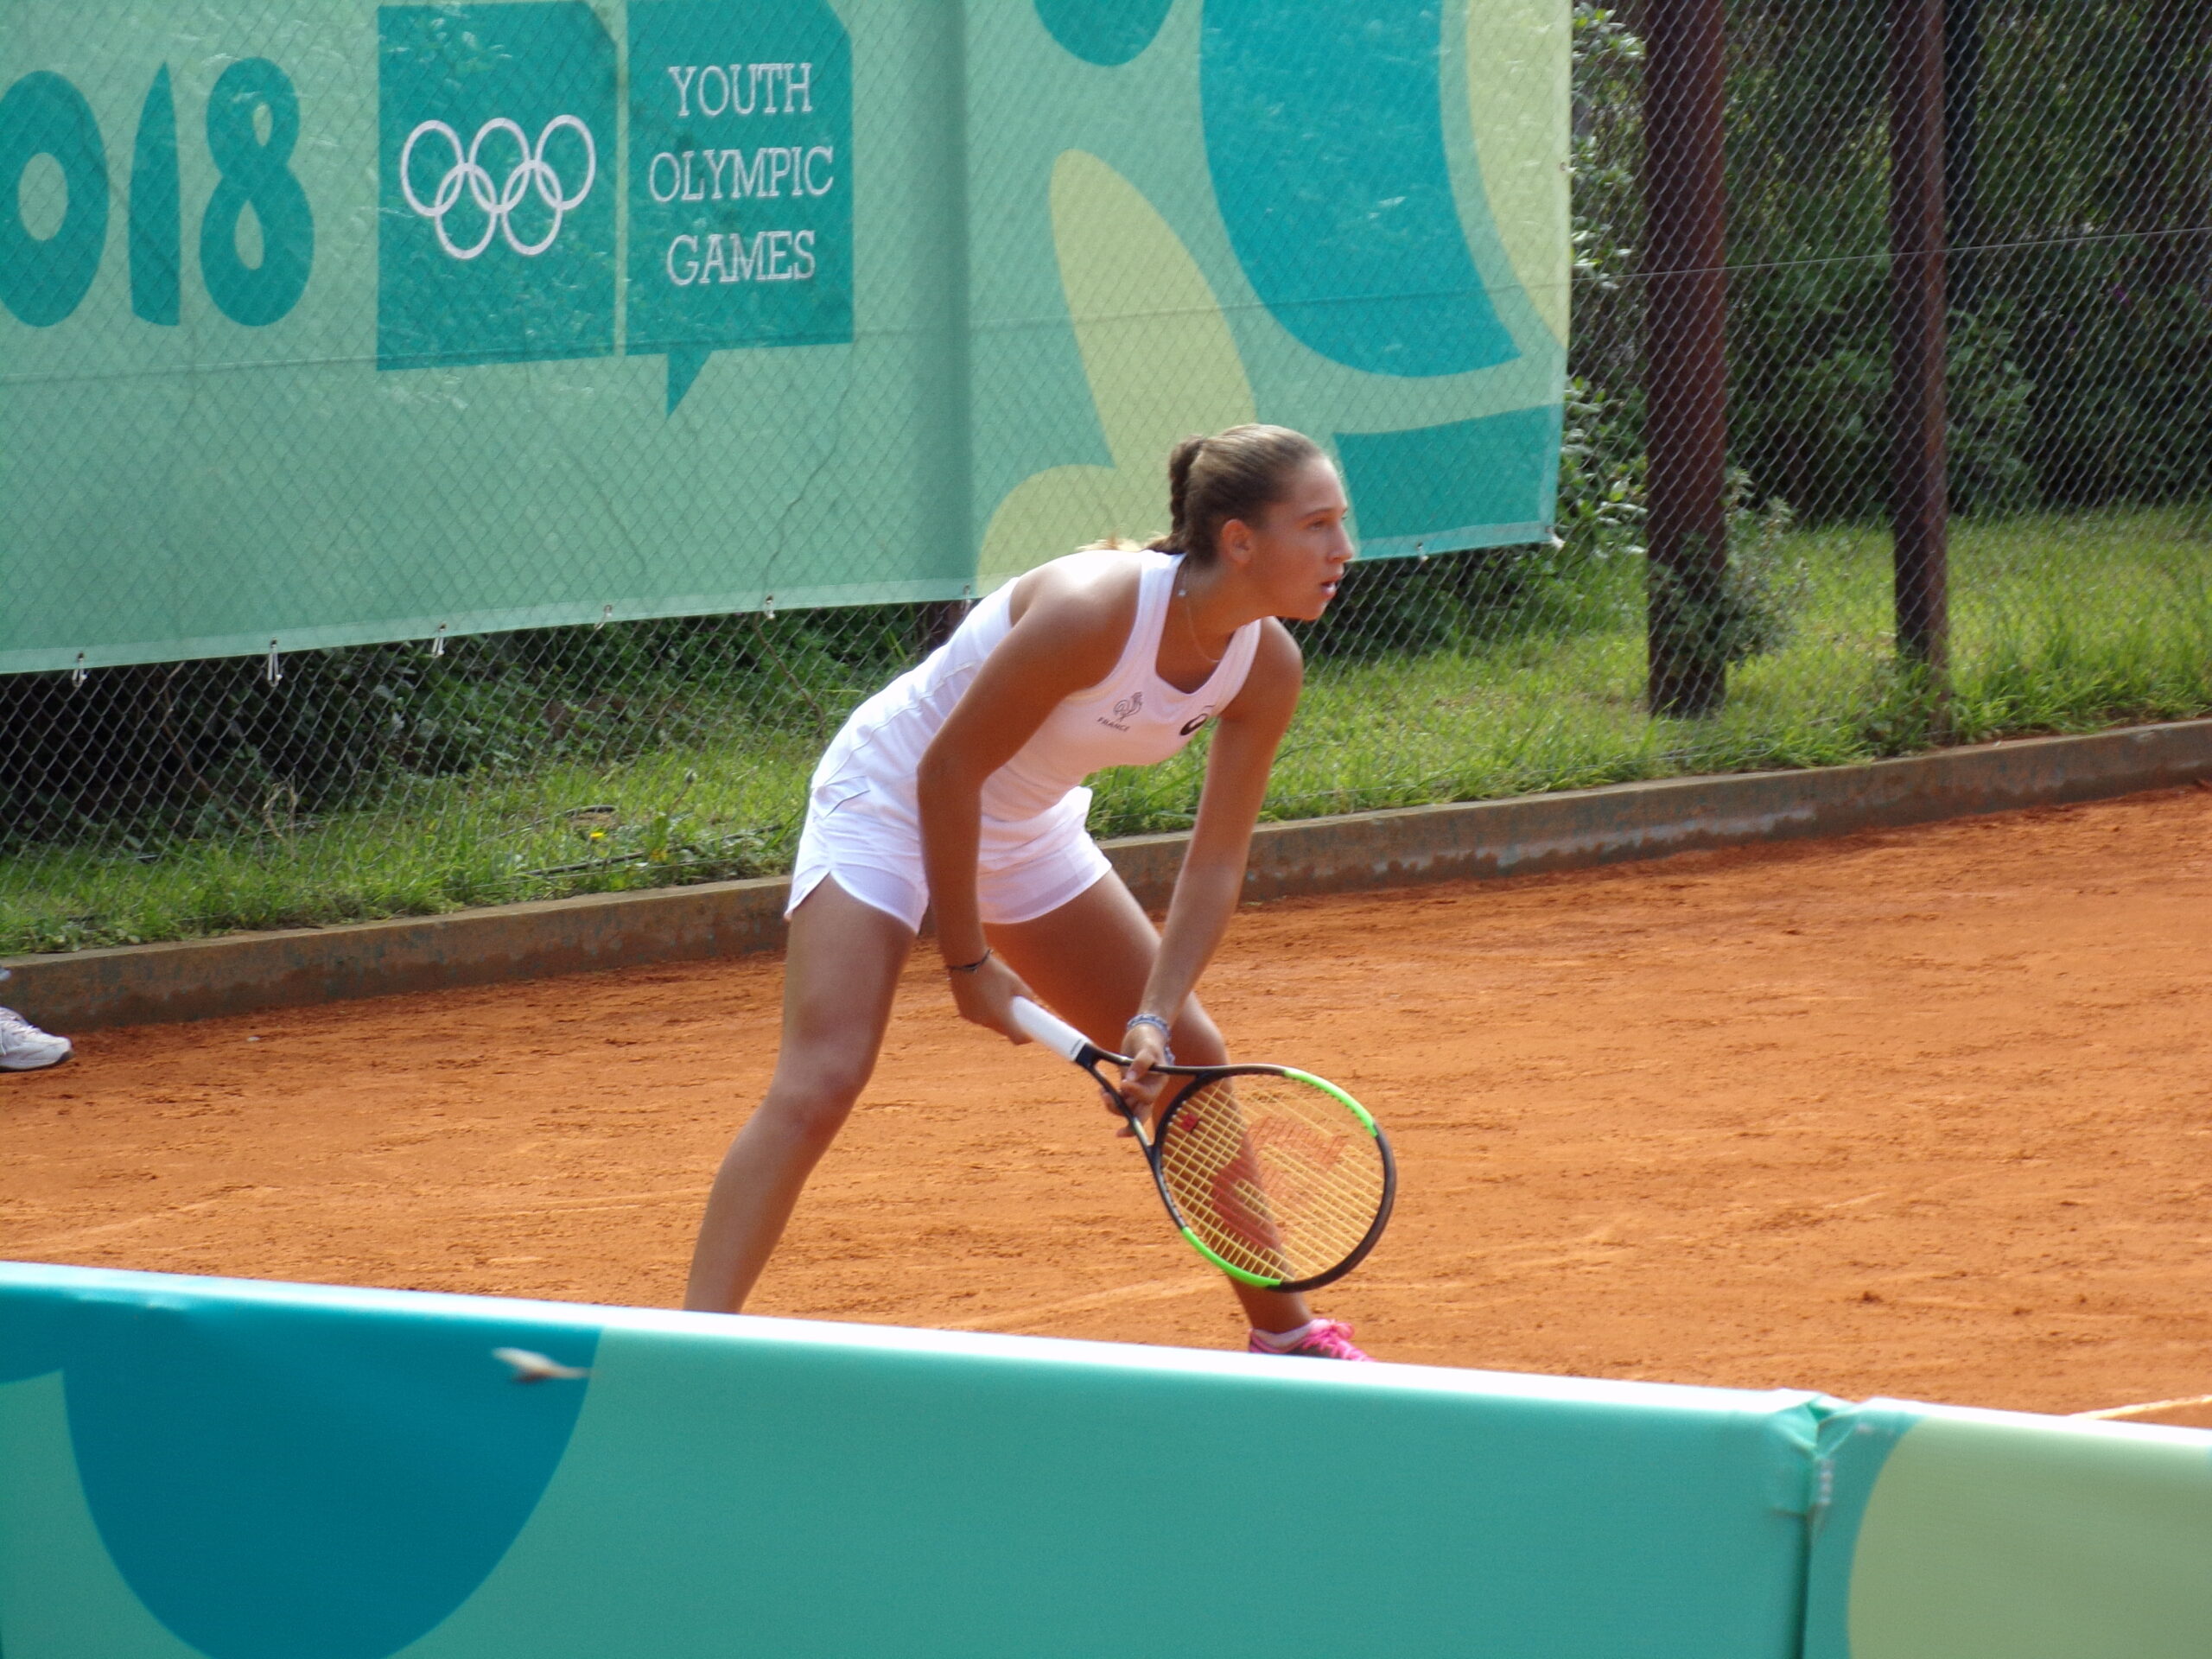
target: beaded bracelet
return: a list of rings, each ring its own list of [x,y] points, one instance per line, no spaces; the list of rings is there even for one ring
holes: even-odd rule
[[[1173,1035],[1168,1022],[1160,1015],[1146,1013],[1141,1013],[1128,1020],[1124,1030],[1141,1025],[1147,1025],[1158,1030],[1160,1035],[1164,1051]]]

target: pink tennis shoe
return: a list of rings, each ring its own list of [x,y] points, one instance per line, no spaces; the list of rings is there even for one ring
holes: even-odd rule
[[[1295,1331],[1281,1333],[1264,1332],[1254,1328],[1249,1335],[1249,1351],[1257,1354],[1372,1363],[1371,1357],[1352,1343],[1353,1328],[1344,1322],[1318,1318]]]

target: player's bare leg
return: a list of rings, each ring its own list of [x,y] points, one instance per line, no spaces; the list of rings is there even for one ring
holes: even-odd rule
[[[1137,1011],[1160,941],[1150,920],[1116,874],[1109,874],[1067,905],[1027,923],[986,927],[990,943],[1029,986],[1093,1042],[1111,1052],[1120,1052],[1128,1018]],[[1308,1324],[1313,1317],[1302,1295],[1265,1290],[1231,1280],[1230,1283],[1253,1328],[1266,1332],[1288,1332]],[[1218,1031],[1194,995],[1174,1020],[1171,1045],[1179,1063],[1194,1065],[1225,1064],[1230,1057]]]
[[[903,922],[860,900],[826,877],[792,915],[786,955],[782,1036],[773,1078],[761,1103],[733,1142],[718,1172],[702,1223],[683,1305],[692,1310],[734,1313],[741,1308],[784,1230],[809,1175],[837,1135],[873,1071],[885,1035],[899,977],[915,937]]]

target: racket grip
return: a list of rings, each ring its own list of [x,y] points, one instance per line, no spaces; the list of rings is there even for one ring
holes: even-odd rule
[[[1089,1040],[1077,1030],[1030,1000],[1017,996],[1012,1000],[1011,1007],[1015,1022],[1027,1036],[1071,1062],[1081,1063],[1084,1051],[1090,1047]]]

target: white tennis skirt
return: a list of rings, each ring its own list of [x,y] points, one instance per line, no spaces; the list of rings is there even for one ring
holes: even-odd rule
[[[849,775],[816,785],[800,838],[785,914],[787,918],[827,876],[851,895],[918,931],[929,903],[918,817],[911,806],[878,782]],[[978,910],[985,925],[1012,925],[1035,919],[1070,902],[1111,871],[1111,865],[1084,829],[1090,791],[1078,788],[1033,827],[987,825],[978,865]]]

